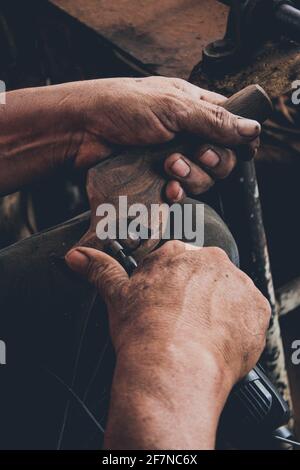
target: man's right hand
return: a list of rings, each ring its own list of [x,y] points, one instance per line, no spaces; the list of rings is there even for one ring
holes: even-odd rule
[[[117,364],[106,443],[111,448],[213,448],[218,419],[232,386],[252,369],[258,360],[265,345],[265,337],[270,317],[270,306],[248,277],[232,264],[224,252],[216,248],[193,248],[181,242],[174,241],[167,243],[155,252],[147,256],[130,278],[118,262],[101,252],[87,248],[78,248],[70,252],[66,259],[70,267],[82,275],[97,287],[107,304],[110,320],[111,333],[117,357]]]

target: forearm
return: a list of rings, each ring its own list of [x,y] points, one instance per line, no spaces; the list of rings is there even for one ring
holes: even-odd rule
[[[0,107],[0,194],[6,194],[12,192],[55,170],[66,162],[70,161],[76,156],[83,138],[83,131],[81,107],[83,101],[81,83],[69,83],[71,84],[20,90],[7,93],[6,104]]]
[[[216,434],[219,418],[231,388],[231,383],[223,374],[215,360],[211,355],[198,349],[196,356],[188,347],[183,351],[175,350],[164,355],[148,353],[140,356],[137,351],[136,357],[126,355],[118,358],[113,387],[107,430],[105,440],[105,449],[142,449],[151,450],[159,449],[163,450],[170,449],[213,449],[215,445]]]

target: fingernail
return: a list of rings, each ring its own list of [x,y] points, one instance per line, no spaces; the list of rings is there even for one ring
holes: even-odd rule
[[[260,124],[256,121],[248,119],[243,118],[239,118],[238,121],[237,126],[239,134],[243,137],[254,137],[258,136],[261,130],[261,128]]]
[[[188,176],[191,170],[189,165],[182,159],[181,158],[177,160],[176,160],[170,168],[173,174],[179,177],[184,178]]]
[[[80,249],[74,249],[67,253],[67,254],[65,258],[68,264],[73,270],[78,272],[82,272],[87,268],[89,263],[89,259],[86,254],[85,254],[81,251],[78,250]]]
[[[206,166],[212,168],[216,167],[220,162],[220,158],[218,154],[214,151],[211,149],[207,149],[199,158],[200,162],[204,164]]]
[[[177,201],[180,201],[182,199],[183,195],[183,190],[180,186],[179,188],[175,198],[174,199],[175,203]]]

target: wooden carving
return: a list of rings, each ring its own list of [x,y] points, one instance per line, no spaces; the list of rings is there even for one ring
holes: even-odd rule
[[[129,205],[140,203],[145,204],[150,214],[150,204],[159,204],[163,209],[159,227],[150,226],[150,220],[144,221],[149,231],[155,232],[157,236],[144,240],[137,247],[131,246],[132,240],[125,240],[124,244],[127,248],[131,248],[137,261],[154,249],[160,241],[165,226],[168,219],[168,211],[165,207],[164,192],[165,181],[162,170],[164,159],[171,153],[183,150],[185,144],[178,139],[170,144],[155,147],[151,150],[143,148],[129,149],[114,158],[111,157],[89,171],[87,187],[91,210],[91,224],[89,230],[79,242],[81,246],[89,246],[102,249],[104,244],[97,238],[96,229],[99,218],[96,214],[97,208],[100,204],[109,203],[118,208],[119,196],[127,196]],[[268,96],[259,85],[251,85],[228,99],[224,104],[224,108],[235,114],[262,122],[271,114],[272,104]],[[117,216],[126,218],[126,214],[122,215],[117,212]]]

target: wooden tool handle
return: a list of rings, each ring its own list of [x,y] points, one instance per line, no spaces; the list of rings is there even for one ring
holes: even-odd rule
[[[165,158],[172,153],[185,151],[185,141],[176,139],[170,143],[154,147],[134,148],[127,149],[120,154],[105,161],[90,170],[88,176],[87,189],[91,210],[91,226],[86,235],[80,240],[79,245],[103,249],[103,243],[96,237],[96,226],[100,219],[96,215],[96,210],[100,204],[109,203],[117,209],[117,217],[123,217],[118,213],[119,201],[119,196],[127,196],[128,205],[142,203],[147,207],[149,214],[151,204],[158,204],[162,206],[164,202],[164,188],[167,180],[163,177],[162,164]],[[228,99],[223,106],[231,112],[245,118],[254,119],[262,123],[270,116],[272,109],[272,103],[265,91],[259,85],[251,85]],[[144,240],[141,245],[133,252],[135,257],[138,261],[155,248],[160,241],[160,236],[155,239]],[[159,235],[163,232],[169,213],[165,210],[159,227],[150,227],[150,221],[146,221],[148,229],[155,229]],[[124,241],[124,246],[131,246],[129,241]]]
[[[258,85],[250,85],[226,100],[223,107],[232,113],[240,116],[246,118],[252,119],[257,121],[262,124],[272,113],[273,107],[272,103],[269,97],[262,87]]]

